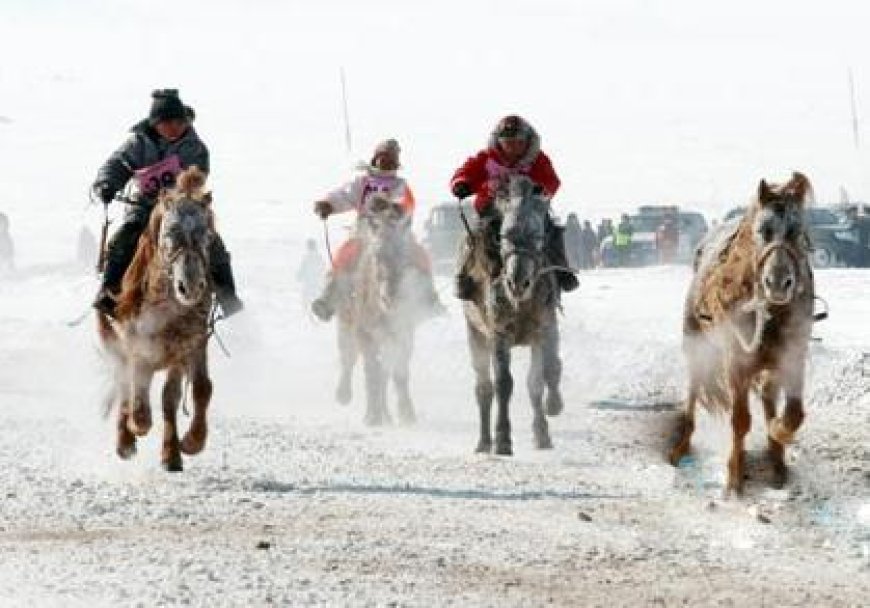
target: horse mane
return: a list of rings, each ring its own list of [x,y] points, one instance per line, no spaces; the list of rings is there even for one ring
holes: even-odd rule
[[[194,165],[178,174],[174,188],[161,191],[156,205],[151,214],[145,231],[140,235],[134,257],[124,275],[116,308],[116,315],[119,320],[129,318],[138,314],[146,294],[149,268],[156,257],[160,228],[167,209],[178,200],[185,198],[201,203],[206,212],[209,229],[214,231],[214,217],[210,207],[211,195],[205,188],[206,174]]]

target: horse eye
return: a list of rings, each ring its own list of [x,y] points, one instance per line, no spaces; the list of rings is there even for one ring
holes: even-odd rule
[[[765,224],[761,230],[762,237],[764,241],[770,241],[773,237],[773,230],[769,224]]]

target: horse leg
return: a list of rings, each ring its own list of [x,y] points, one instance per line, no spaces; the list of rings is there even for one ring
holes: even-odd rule
[[[543,340],[541,344],[541,371],[547,388],[546,401],[546,413],[550,416],[560,415],[565,405],[561,394],[560,386],[562,371],[562,363],[559,354],[559,329],[554,317],[552,323],[544,329]]]
[[[372,426],[379,426],[389,422],[389,417],[386,411],[386,385],[384,365],[381,359],[381,354],[372,342],[367,339],[366,343],[362,346],[367,396],[366,403],[366,412],[364,420],[365,424]]]
[[[543,357],[541,344],[532,344],[531,349],[531,357],[529,370],[527,378],[527,386],[533,411],[533,421],[532,425],[535,447],[539,449],[549,449],[553,448],[548,429],[548,424],[543,409],[543,399],[545,383],[543,369]]]
[[[495,374],[495,389],[498,408],[496,423],[496,455],[512,455],[511,430],[509,415],[509,406],[513,388],[513,380],[510,370],[511,353],[506,339],[498,336],[495,341],[495,346],[493,356],[493,363]]]
[[[492,380],[490,349],[486,337],[468,324],[468,341],[476,380],[475,391],[480,417],[480,436],[476,452],[481,453],[490,453],[492,449],[491,424],[491,408],[494,395],[494,388]]]
[[[728,465],[728,471],[725,495],[732,493],[741,494],[743,486],[744,466],[744,441],[751,425],[751,417],[749,409],[749,387],[747,382],[744,378],[744,373],[738,370],[733,370],[730,378],[732,401],[732,447]]]
[[[338,329],[338,345],[340,354],[341,372],[339,383],[335,395],[336,400],[340,405],[345,405],[349,404],[352,398],[352,373],[358,357],[358,350],[353,331],[348,322],[339,318]]]
[[[688,394],[685,403],[684,411],[678,423],[677,430],[677,438],[668,455],[668,460],[672,466],[679,466],[681,459],[689,452],[691,445],[691,439],[695,426],[695,419],[697,399],[698,399],[699,382],[694,373],[690,371],[690,378]]]
[[[393,371],[392,375],[397,394],[398,403],[397,408],[400,423],[407,425],[414,424],[416,420],[415,410],[410,393],[409,379],[410,373],[410,361],[413,349],[413,334],[400,339],[401,344],[397,351],[397,355],[394,359],[392,367]]]
[[[119,383],[118,390],[120,400],[118,412],[116,439],[116,452],[120,458],[126,460],[135,455],[136,451],[136,436],[130,432],[128,425],[131,403],[131,399],[129,393],[129,384],[125,382]]]
[[[767,371],[762,377],[760,391],[767,429],[770,430],[771,422],[776,416],[777,409],[776,403],[780,388],[773,373]],[[787,471],[784,461],[784,445],[768,434],[768,453],[773,469],[773,478],[772,485],[776,488],[783,487],[787,479]]]
[[[794,443],[795,434],[804,420],[803,397],[805,362],[806,355],[805,351],[799,351],[786,358],[781,365],[781,372],[786,401],[782,416],[774,418],[771,422],[768,431],[768,436],[783,445]]]
[[[139,436],[146,436],[152,425],[152,420],[150,404],[150,387],[154,372],[150,366],[134,362],[132,366],[132,387],[129,412],[127,420],[127,427],[132,434]]]
[[[168,371],[162,394],[162,403],[164,422],[164,434],[161,455],[161,464],[165,470],[172,472],[178,472],[183,470],[183,465],[179,447],[179,442],[177,430],[177,410],[181,395],[182,372],[175,367]]]
[[[202,451],[205,445],[207,437],[207,410],[213,390],[213,385],[210,379],[208,371],[206,351],[203,347],[196,356],[188,371],[191,376],[191,380],[194,406],[194,413],[190,425],[181,442],[180,448],[183,453],[189,455],[195,455]]]

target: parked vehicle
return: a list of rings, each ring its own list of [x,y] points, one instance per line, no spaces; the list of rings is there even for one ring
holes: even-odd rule
[[[450,274],[454,272],[460,244],[465,237],[466,233],[459,211],[458,203],[454,201],[437,205],[432,208],[424,225],[424,233],[423,244],[431,256],[434,271],[438,274]],[[476,226],[478,217],[471,201],[462,204],[463,211],[472,229]]]
[[[678,238],[674,261],[681,263],[691,263],[695,248],[707,231],[707,223],[701,212],[682,210],[676,206],[666,206],[647,205],[638,207],[638,212],[628,217],[633,230],[629,255],[629,266],[645,266],[660,263],[659,240],[660,230],[668,219],[676,222]],[[605,265],[612,265],[616,257],[613,252],[613,236],[608,236],[601,243],[601,258]]]

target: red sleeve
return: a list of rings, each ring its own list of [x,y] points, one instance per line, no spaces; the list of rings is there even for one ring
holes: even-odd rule
[[[544,152],[540,152],[536,158],[529,172],[529,176],[533,181],[541,186],[546,194],[551,197],[555,195],[559,188],[561,183],[553,167],[549,158]]]
[[[488,153],[484,150],[474,156],[469,158],[455,173],[450,183],[450,190],[457,182],[462,181],[468,184],[472,191],[476,194],[480,193],[481,188],[486,184],[486,163],[488,159]]]

